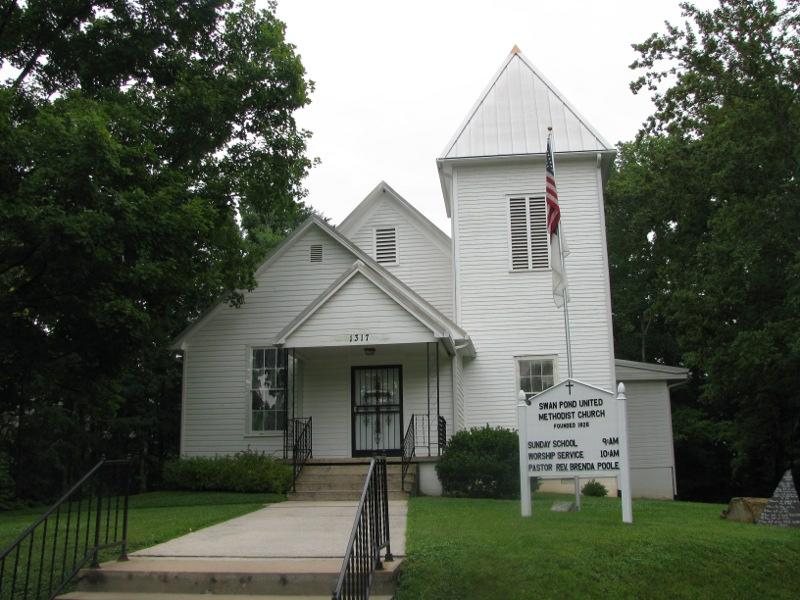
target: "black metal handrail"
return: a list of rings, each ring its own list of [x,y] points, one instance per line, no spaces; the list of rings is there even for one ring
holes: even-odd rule
[[[412,414],[402,442],[401,489],[405,492],[405,480],[412,461],[415,455],[416,444],[415,429],[415,415]]]
[[[312,423],[312,417],[295,419],[291,419],[293,440],[292,443],[292,459],[293,471],[292,490],[295,491],[296,483],[308,459],[313,456],[312,440],[313,436]]]
[[[438,444],[437,443],[438,454],[441,455],[443,450],[446,448],[447,443],[446,420],[443,416],[439,415],[437,418],[437,422]]]
[[[127,560],[128,496],[130,484],[131,464],[129,460],[110,460],[102,459],[41,516],[0,553],[0,599],[38,600],[58,596],[81,568],[88,564],[95,568],[99,566],[99,552],[119,547],[119,560]]]
[[[368,600],[375,570],[382,569],[381,550],[385,548],[384,561],[393,561],[390,545],[390,539],[386,461],[386,457],[372,457],[346,550],[336,587],[332,595],[332,600],[353,599]]]

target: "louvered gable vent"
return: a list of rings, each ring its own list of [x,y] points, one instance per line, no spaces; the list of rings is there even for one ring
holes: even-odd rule
[[[382,227],[375,229],[375,255],[377,263],[386,264],[397,264],[397,232],[396,227]]]
[[[319,263],[323,262],[323,249],[322,244],[312,244],[310,247],[310,263]]]
[[[512,270],[545,269],[549,267],[549,248],[547,228],[546,199],[538,197],[511,197],[509,201],[509,226]]]
[[[529,246],[529,238],[527,208],[527,198],[510,198],[510,227],[511,249],[511,261],[513,270],[527,269],[530,267],[528,250]]]

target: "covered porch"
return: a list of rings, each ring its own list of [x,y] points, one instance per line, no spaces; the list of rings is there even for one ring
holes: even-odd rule
[[[289,359],[293,364],[287,424],[285,451],[288,457],[292,450],[294,429],[311,416],[312,456],[319,459],[342,459],[384,454],[388,456],[401,456],[404,443],[412,443],[415,456],[437,456],[452,432],[453,416],[453,393],[451,359],[440,342],[425,342],[369,346],[292,348],[287,350]]]
[[[453,364],[459,342],[468,342],[467,335],[448,319],[397,280],[358,261],[279,333],[274,343],[285,353],[288,374],[285,451],[287,457],[296,443],[297,431],[311,419],[308,436],[314,458],[343,459],[376,454],[438,456],[452,431],[454,412]]]

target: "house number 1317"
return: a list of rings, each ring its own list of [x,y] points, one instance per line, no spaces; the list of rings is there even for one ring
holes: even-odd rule
[[[350,333],[349,336],[349,342],[351,343],[368,342],[370,334],[368,333]]]

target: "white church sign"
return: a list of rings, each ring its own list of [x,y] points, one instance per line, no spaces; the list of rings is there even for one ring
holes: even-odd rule
[[[567,379],[528,400],[520,396],[518,411],[520,442],[520,464],[522,511],[523,516],[529,516],[531,508],[529,478],[560,479],[579,477],[619,477],[623,496],[623,520],[627,522],[626,507],[630,501],[627,461],[627,439],[624,385],[616,399],[612,392],[571,379]]]

